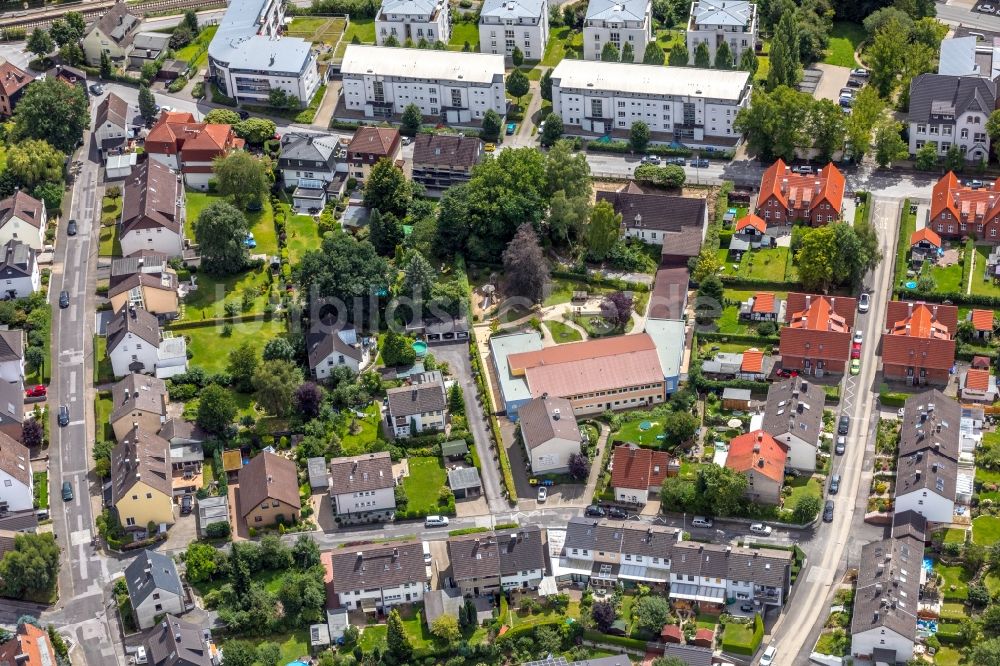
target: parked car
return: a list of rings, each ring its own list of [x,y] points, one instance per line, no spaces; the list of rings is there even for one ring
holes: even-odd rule
[[[739,611],[746,613],[754,613],[755,609],[754,605],[750,603],[744,603],[739,606]]]
[[[863,341],[863,330],[857,329],[854,333],[853,338],[853,342],[860,345]]]
[[[871,298],[869,292],[863,292],[859,298],[858,307],[858,311],[862,313],[866,313],[870,310],[871,302]]]
[[[74,498],[74,493],[72,485],[69,481],[65,481],[62,485],[62,497],[64,501],[72,501]]]
[[[488,153],[493,153],[496,149],[496,145],[493,143],[486,143],[484,147],[484,151]]]
[[[245,247],[252,249],[256,248],[257,243],[252,232],[247,232],[244,242]]]
[[[77,223],[75,219],[71,219],[68,223],[67,228],[67,234],[70,236],[75,236],[78,230]]]
[[[665,163],[669,165],[673,165],[684,166],[685,164],[685,157],[669,157],[665,159]]]
[[[546,501],[547,497],[547,488],[544,486],[539,486],[537,493],[537,501],[541,503]]]
[[[612,507],[608,509],[608,517],[616,519],[626,519],[628,516],[628,512],[623,509],[616,507]]]
[[[850,366],[850,375],[859,375],[861,367],[861,363],[860,358],[852,358]]]
[[[237,112],[241,120],[245,120],[249,119],[250,115],[250,113],[244,110],[238,110]]]
[[[59,308],[64,309],[68,307],[70,303],[70,299],[68,291],[62,290],[59,296]]]
[[[841,481],[841,477],[838,473],[831,478],[829,486],[829,494],[836,494],[839,492],[839,488]]]
[[[659,157],[655,155],[646,155],[641,159],[642,164],[659,165],[661,161]]]
[[[838,435],[847,435],[849,431],[850,420],[849,416],[845,414],[840,417],[838,424]]]
[[[607,513],[603,508],[597,505],[589,505],[585,511],[585,515],[592,517],[604,517]]]
[[[978,189],[983,187],[984,185],[983,181],[977,179],[973,179],[967,182],[968,187],[974,189]]]
[[[994,7],[989,4],[982,4],[976,7],[976,11],[987,13],[994,13]]]
[[[104,91],[103,85],[99,83],[94,83],[89,86],[89,90],[93,95],[98,96],[103,95]]]
[[[69,424],[69,411],[67,405],[60,405],[57,419],[59,426],[64,427]]]
[[[861,81],[854,78],[852,78],[847,81],[846,86],[850,88],[856,88],[854,89],[860,88],[864,86],[864,82]]]
[[[760,666],[771,666],[773,663],[777,653],[777,649],[772,645],[766,648],[759,662]]]
[[[447,517],[438,515],[430,515],[425,518],[425,528],[437,527],[441,527],[448,526],[449,520]]]
[[[843,455],[846,450],[846,437],[842,435],[837,437],[837,440],[835,446],[835,453],[838,455]]]
[[[749,528],[750,532],[754,534],[765,536],[770,536],[772,532],[772,527],[767,525],[763,523],[752,523]]]
[[[423,545],[423,560],[426,565],[432,563],[432,555],[430,551],[430,544],[424,540]]]
[[[192,509],[192,496],[189,494],[184,494],[181,499],[181,506],[180,511],[181,515],[187,515],[191,513]]]
[[[853,96],[849,96],[841,95],[839,98],[839,104],[843,107],[849,107],[853,106],[854,100]]]
[[[709,167],[709,160],[704,158],[694,159],[690,161],[690,166],[698,168],[705,168]]]
[[[840,90],[840,97],[849,97],[853,98],[855,95],[855,90],[850,87],[845,87]]]
[[[856,68],[851,70],[850,75],[855,77],[864,78],[868,78],[869,74],[867,69],[862,68]]]
[[[792,171],[799,174],[804,175],[809,175],[813,173],[813,168],[809,165],[799,165],[794,167],[793,167]]]
[[[834,509],[835,506],[833,500],[827,500],[824,506],[823,515],[823,522],[832,522],[833,519]]]
[[[692,526],[695,527],[706,528],[710,528],[714,526],[714,521],[710,518],[702,516],[695,516],[692,520]]]
[[[851,350],[851,358],[856,360],[860,358],[861,348],[861,343],[853,342]]]
[[[517,128],[517,124],[512,122],[507,124],[505,133],[509,136],[514,134]]]
[[[36,386],[26,389],[26,397],[42,397],[46,396],[47,392],[47,387],[44,385],[36,385]]]
[[[411,137],[402,137],[401,141],[402,145],[407,146],[411,144],[413,140]]]

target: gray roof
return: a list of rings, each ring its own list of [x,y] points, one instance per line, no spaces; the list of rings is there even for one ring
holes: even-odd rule
[[[478,470],[473,466],[454,469],[448,471],[448,485],[453,491],[457,489],[468,489],[482,487]]]
[[[168,399],[166,386],[163,380],[151,376],[136,374],[129,374],[112,386],[112,411],[110,418],[112,423],[135,410],[140,410],[165,416]],[[162,431],[160,435],[165,439],[169,439]]]
[[[12,478],[17,480],[26,486],[30,486],[32,481],[32,475],[29,449],[24,444],[0,431],[0,469]]]
[[[33,274],[36,264],[36,255],[34,250],[23,242],[16,240],[10,240],[2,247],[0,259],[0,278],[9,279],[24,277],[29,277]]]
[[[959,458],[961,429],[961,407],[955,400],[944,395],[941,391],[934,389],[914,395],[906,400],[900,433],[899,459],[915,454],[920,451],[935,451],[945,457],[957,462]]]
[[[24,392],[20,382],[4,382],[0,381],[0,424],[17,423],[23,423],[24,419]]]
[[[186,421],[180,418],[169,418],[160,429],[159,435],[172,443],[179,442],[202,443],[209,437],[196,423]]]
[[[145,633],[144,641],[150,662],[154,666],[212,666],[212,662],[206,641],[206,629],[180,619],[168,613],[163,620]]]
[[[895,497],[901,497],[916,491],[930,491],[953,502],[956,498],[958,471],[956,462],[936,451],[930,450],[899,457],[897,463],[897,474],[895,488]]]
[[[912,641],[916,635],[916,618],[924,544],[910,536],[873,542],[863,546],[859,566],[851,628],[851,634],[857,634],[872,629],[883,628],[891,630]]]
[[[459,588],[449,588],[425,592],[423,596],[425,621],[429,628],[437,618],[446,614],[451,615],[457,618],[460,610],[464,603],[464,598]]]
[[[147,251],[141,251],[128,256],[113,259],[111,267],[111,278],[126,276],[139,272],[152,273],[160,273],[168,268],[168,258],[166,254]]]
[[[172,464],[200,462],[204,462],[204,451],[201,444],[193,443],[179,443],[170,445],[170,457]]]
[[[421,16],[433,14],[437,6],[436,0],[382,0],[380,13],[385,14],[412,15]]]
[[[514,574],[520,571],[544,569],[546,556],[542,538],[542,530],[537,526],[532,525],[512,529],[490,532],[470,534],[453,537],[448,540],[448,548],[452,566],[453,578],[457,580]]]
[[[643,21],[647,10],[650,5],[649,0],[590,0],[588,5],[585,20],[600,20],[612,22],[617,21]]]
[[[165,592],[179,596],[183,595],[183,588],[174,561],[168,556],[152,550],[145,550],[125,568],[124,574],[133,608],[139,605],[154,592]]]
[[[480,16],[494,16],[502,19],[529,18],[540,18],[547,7],[545,0],[484,0],[481,9]]]
[[[119,232],[122,237],[137,229],[165,229],[176,234],[181,234],[181,221],[184,192],[179,182],[179,176],[172,172],[170,168],[154,159],[148,159],[138,163],[127,179],[123,188],[122,203],[122,213]]]
[[[95,116],[95,127],[98,128],[109,122],[114,125],[123,129],[128,129],[129,125],[130,115],[128,102],[113,93],[109,93],[107,97],[98,105]]]
[[[523,662],[521,666],[630,666],[632,662],[628,654],[621,654],[570,662],[567,658],[561,655],[550,655],[544,659],[533,661]]]
[[[701,0],[694,5],[692,13],[696,23],[707,25],[721,25],[735,27],[749,25],[754,14],[755,6],[745,0],[726,0],[722,2],[718,2]]]
[[[131,307],[126,304],[111,319],[107,325],[107,349],[109,353],[119,345],[128,333],[132,333],[143,340],[154,346],[158,346],[160,341],[160,333],[159,324],[156,316],[141,308]]]
[[[123,48],[131,44],[136,34],[135,30],[139,25],[142,19],[128,12],[128,5],[124,2],[116,2],[91,26],[87,34],[96,29]]]
[[[421,585],[427,581],[427,575],[423,557],[422,541],[417,540],[358,545],[336,549],[332,553],[332,583],[335,591],[348,592],[375,588],[394,587],[404,583],[417,583]]]
[[[527,449],[533,449],[555,438],[567,439],[576,442],[581,441],[581,434],[576,422],[572,405],[567,398],[545,396],[536,398],[521,406],[518,411],[521,434]]]
[[[24,352],[24,339],[25,337],[23,329],[4,329],[0,331],[0,362],[19,360],[23,358]]]
[[[441,451],[443,456],[463,456],[469,452],[468,444],[464,439],[448,440],[441,444]]]
[[[311,52],[311,43],[301,38],[284,36],[280,39],[258,34],[264,8],[270,4],[269,0],[233,0],[229,5],[208,48],[209,57],[227,64],[232,68],[265,70],[274,73],[300,73],[309,60]]]
[[[762,429],[782,443],[787,442],[785,435],[793,435],[811,444],[817,444],[821,435],[823,411],[826,397],[823,388],[816,383],[799,377],[794,377],[773,384],[769,387],[763,419]]]
[[[692,228],[701,232],[705,224],[706,199],[641,192],[636,188],[624,188],[615,192],[599,191],[596,195],[597,201],[607,201],[613,205],[615,212],[622,215],[622,223],[629,229],[644,229],[668,232],[679,232]],[[700,235],[697,239],[700,245]]]
[[[359,361],[363,358],[363,351],[360,344],[356,346],[349,345],[340,336],[337,331],[325,330],[307,335],[307,351],[310,368],[314,369],[325,359],[335,352]],[[320,329],[327,328],[320,325]]]
[[[929,121],[932,115],[949,114],[956,117],[969,111],[978,111],[988,115],[995,109],[997,93],[996,84],[988,79],[976,77],[965,77],[927,73],[913,78],[910,85],[910,102],[908,116],[909,122],[925,123]]]
[[[389,389],[387,393],[389,412],[392,418],[412,416],[446,409],[447,401],[441,371],[431,371],[414,377],[412,385]]]
[[[349,457],[336,458],[330,462],[330,489],[335,494],[361,492],[394,487],[394,482],[391,458],[389,452],[378,452]]]
[[[909,536],[923,543],[926,539],[926,532],[927,522],[925,517],[913,510],[907,510],[900,512],[895,512],[893,516],[892,536],[896,538],[905,536]]]
[[[168,497],[172,496],[171,468],[169,443],[156,435],[133,428],[111,452],[112,500],[115,504],[129,493],[134,486],[140,482]]]
[[[322,162],[326,163],[331,171],[336,165],[336,155],[339,139],[335,135],[301,132],[290,132],[283,135],[281,139],[281,154],[279,158],[279,168],[296,167],[295,161]]]
[[[329,477],[327,471],[326,459],[322,456],[312,457],[307,460],[307,468],[310,485],[313,489],[318,488],[325,488],[329,486]]]

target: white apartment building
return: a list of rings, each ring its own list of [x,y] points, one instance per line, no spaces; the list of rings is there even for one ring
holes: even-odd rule
[[[382,0],[380,8],[375,18],[376,32],[376,43],[381,47],[389,37],[394,37],[399,46],[403,46],[409,38],[415,47],[422,39],[432,46],[437,40],[447,44],[450,38],[450,22],[449,9],[447,0]]]
[[[349,610],[386,611],[397,604],[421,601],[428,581],[427,571],[423,559],[423,546],[420,540],[371,544],[356,548],[340,548],[323,554],[322,559],[328,570],[328,577],[340,604]]]
[[[486,0],[483,4],[479,20],[480,52],[490,54],[503,54],[510,57],[515,47],[520,49],[526,60],[538,60],[543,57],[549,34],[548,6],[545,0]]]
[[[986,128],[986,121],[996,106],[997,84],[989,79],[971,76],[960,76],[936,74],[922,74],[912,79],[910,86],[910,102],[907,121],[909,125],[909,151],[913,156],[928,143],[933,143],[939,156],[944,156],[953,145],[959,146],[965,154],[967,161],[980,162],[990,154],[990,140]]]
[[[733,63],[737,67],[744,51],[754,49],[758,33],[758,17],[756,4],[741,0],[696,0],[692,3],[686,36],[689,64],[693,65],[697,46],[701,43],[707,43],[713,67],[715,63],[716,50],[723,41],[727,42],[734,59]]]
[[[748,72],[711,70],[624,63],[592,62],[564,59],[552,72],[553,111],[563,119],[567,134],[605,135],[613,131],[626,133],[636,121],[644,121],[654,134],[654,141],[674,141],[687,145],[728,149],[739,143],[740,135],[733,127],[738,111],[748,105],[751,91],[751,79]]]
[[[588,60],[600,60],[602,51],[606,43],[613,42],[620,52],[626,43],[631,44],[637,62],[641,62],[646,45],[652,39],[651,24],[651,0],[590,0],[584,22],[583,36],[584,58]]]
[[[281,36],[280,29],[283,25],[285,3],[281,0],[232,0],[208,49],[210,73],[223,93],[241,102],[266,103],[271,89],[279,88],[307,105],[320,85],[321,81],[311,43],[301,38]]]
[[[487,110],[492,109],[502,116],[507,112],[504,84],[504,57],[499,55],[391,48],[362,45],[348,45],[341,67],[343,79],[343,98],[346,110],[361,113],[366,117],[389,119],[401,115],[407,104],[416,104],[424,116],[440,118],[444,124],[459,125],[480,122]]]

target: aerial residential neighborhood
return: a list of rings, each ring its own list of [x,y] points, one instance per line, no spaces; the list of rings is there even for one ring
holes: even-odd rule
[[[575,0],[559,3],[524,0],[103,0],[72,4],[28,3],[0,10],[0,636],[0,666],[404,666],[800,666],[1000,666],[1000,240],[1000,7],[985,0]]]

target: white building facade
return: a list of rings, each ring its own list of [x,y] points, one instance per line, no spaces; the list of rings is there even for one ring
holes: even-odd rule
[[[33,475],[31,469],[30,454],[29,449],[19,442],[8,436],[0,434],[0,446],[5,450],[3,459],[0,463],[0,509],[4,512],[16,512],[34,509],[33,486]]]
[[[749,72],[709,70],[636,64],[563,60],[553,71],[553,112],[562,118],[567,133],[606,135],[612,131],[627,132],[635,121],[645,122],[654,134],[669,135],[669,139],[686,145],[727,149],[736,145],[741,137],[733,126],[737,113],[749,104],[751,81]]]
[[[692,3],[686,37],[689,56],[689,64],[694,65],[695,52],[699,43],[706,43],[714,67],[717,49],[723,41],[727,42],[733,57],[733,65],[738,66],[744,50],[754,50],[758,32],[758,17],[756,4],[740,0],[697,0]]]
[[[487,111],[492,109],[502,117],[507,113],[504,83],[504,57],[499,55],[426,50],[400,49],[352,44],[347,47],[342,65],[344,105],[348,111],[359,112],[370,118],[390,119],[401,115],[408,104],[415,104],[424,116],[434,117],[449,125],[475,124],[480,122]]]
[[[954,145],[962,150],[967,161],[980,162],[988,157],[990,149],[990,139],[986,129],[986,121],[995,108],[997,96],[997,84],[992,80],[971,76],[959,76],[936,74],[923,74],[913,78],[910,85],[910,102],[907,120],[909,128],[909,152],[913,156],[928,143],[934,144],[938,156],[945,156]]]
[[[403,46],[409,39],[415,47],[424,39],[430,46],[439,41],[447,44],[450,38],[450,19],[448,2],[444,0],[382,0],[381,6],[375,18],[377,45],[383,46],[390,37],[395,38],[397,46]]]
[[[393,511],[396,507],[394,487],[390,486],[384,488],[355,492],[332,494],[336,510],[338,515],[362,513],[377,511]]]
[[[651,23],[651,0],[590,0],[584,22],[583,37],[584,59],[589,60],[600,60],[602,51],[606,43],[611,42],[621,51],[626,43],[631,44],[636,62],[641,62],[646,45],[652,40]]]
[[[480,52],[488,54],[502,54],[510,58],[515,47],[519,48],[526,60],[539,60],[543,57],[549,34],[548,7],[545,0],[486,0],[482,7],[479,22]]]

